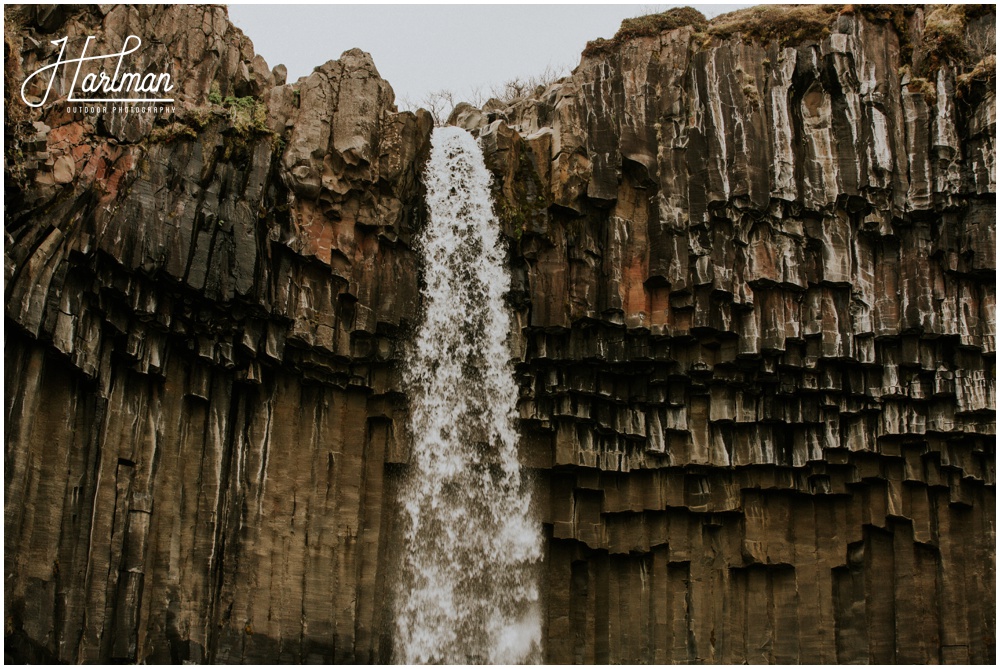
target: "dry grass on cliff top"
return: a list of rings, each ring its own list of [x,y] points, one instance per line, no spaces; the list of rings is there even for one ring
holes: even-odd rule
[[[594,40],[588,43],[583,55],[587,56],[611,52],[629,40],[637,37],[658,35],[662,32],[688,26],[706,37],[713,36],[726,38],[739,34],[747,41],[771,42],[776,40],[783,45],[794,44],[813,39],[820,39],[829,33],[829,26],[844,5],[764,5],[735,11],[707,20],[701,12],[689,7],[675,8],[659,14],[654,14],[625,20],[613,38]]]
[[[776,43],[783,47],[798,45],[808,41],[818,41],[829,35],[837,16],[856,13],[875,23],[891,23],[899,38],[902,60],[908,63],[913,52],[909,27],[911,18],[918,5],[852,4],[819,4],[815,5],[764,5],[739,10],[718,16],[709,21],[698,11],[689,7],[675,8],[662,13],[626,19],[613,38],[592,40],[582,54],[588,56],[612,52],[629,40],[637,37],[652,36],[689,25],[708,40],[713,37],[725,39],[739,35],[745,42]],[[933,5],[925,8],[926,16],[920,45],[928,56],[926,69],[933,70],[948,61],[961,62],[965,54],[965,29],[969,20],[995,10],[995,5]]]
[[[638,37],[658,35],[662,32],[688,26],[692,26],[699,30],[704,28],[708,22],[704,15],[699,11],[690,7],[680,7],[671,9],[658,14],[652,14],[624,20],[614,37],[607,39],[600,38],[588,42],[582,54],[587,56],[610,52],[628,40]]]
[[[969,54],[966,29],[969,21],[995,11],[995,5],[970,5],[939,5],[928,11],[925,20],[922,41],[928,53],[927,61],[924,68],[927,72],[932,72],[948,61],[957,62],[967,61]]]
[[[831,24],[844,6],[840,5],[764,5],[735,11],[715,17],[709,25],[707,32],[711,36],[726,38],[739,34],[746,40],[764,43],[777,42],[783,46],[795,45],[806,41],[819,40],[829,34]]]
[[[587,56],[611,52],[629,40],[638,37],[658,35],[663,32],[689,26],[704,36],[726,38],[739,34],[747,41],[769,42],[776,41],[783,45],[797,44],[807,40],[818,40],[829,34],[831,23],[844,6],[840,5],[764,5],[735,11],[707,20],[701,12],[689,7],[674,8],[662,13],[626,19],[614,37],[608,40],[600,39],[589,42],[583,54]]]

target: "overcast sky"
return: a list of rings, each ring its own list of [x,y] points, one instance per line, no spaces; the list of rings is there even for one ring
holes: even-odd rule
[[[587,41],[598,37],[611,38],[623,19],[664,10],[677,5],[335,5],[253,5],[229,4],[230,19],[252,39],[256,52],[264,57],[271,68],[280,63],[287,65],[289,82],[311,73],[313,68],[356,46],[370,53],[381,76],[393,86],[398,102],[407,98],[417,104],[430,92],[448,88],[464,99],[477,84],[487,92],[491,86],[516,77],[527,77],[541,73],[548,66],[570,70],[576,66]],[[750,5],[718,4],[693,4],[708,17]]]

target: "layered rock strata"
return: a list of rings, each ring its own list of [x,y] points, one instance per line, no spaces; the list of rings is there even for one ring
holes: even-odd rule
[[[429,148],[430,115],[395,112],[393,93],[364,52],[350,51],[292,85],[269,71],[221,7],[24,8],[21,31],[8,34],[8,64],[30,73],[53,55],[48,40],[67,32],[76,54],[85,35],[98,35],[92,53],[116,52],[124,35],[156,36],[160,42],[138,53],[137,69],[168,70],[177,84],[174,114],[66,114],[65,103],[52,102],[14,128],[22,173],[7,177],[6,320],[5,608],[7,651],[20,659],[83,662],[115,660],[245,662],[363,661],[389,658],[387,607],[393,561],[386,559],[396,472],[389,464],[405,458],[397,344],[417,308],[417,265],[408,239],[424,213],[418,175]],[[64,183],[57,171],[65,163],[73,177]]]
[[[497,185],[497,208],[511,243],[523,459],[532,468],[547,545],[543,571],[544,649],[548,662],[989,662],[995,660],[995,13],[978,9],[947,23],[928,6],[892,19],[850,8],[829,13],[825,30],[793,41],[685,25],[589,48],[574,74],[505,109],[460,109],[454,120],[480,135]],[[425,215],[419,176],[428,151],[429,114],[400,112],[367,54],[352,50],[291,85],[267,66],[219,7],[20,8],[7,13],[5,175],[5,642],[10,660],[232,662],[390,661],[396,487],[408,460],[407,401],[397,365],[419,312],[418,265],[409,240]],[[177,85],[173,110],[146,115],[66,111],[71,75],[61,75],[46,106],[30,112],[17,97],[24,76],[54,59],[53,38],[113,53],[128,34],[158,37],[137,54],[136,70],[169,71]],[[942,24],[961,31],[961,54],[928,47]]]
[[[921,30],[933,7],[911,13],[902,36],[892,24],[847,8],[832,15],[826,36],[796,44],[712,37],[712,26],[691,26],[590,48],[573,74],[503,111],[458,110],[452,119],[480,133],[494,172],[519,274],[521,412],[529,457],[539,472],[544,518],[549,529],[547,653],[552,662],[992,662],[995,654],[995,102],[991,80],[970,77],[970,63],[985,62],[995,77],[994,13],[966,17],[964,58],[933,69]],[[911,41],[911,63],[900,59],[902,39]]]

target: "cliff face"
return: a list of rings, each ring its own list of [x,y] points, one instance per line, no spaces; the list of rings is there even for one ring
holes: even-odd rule
[[[590,46],[575,74],[506,109],[458,111],[455,121],[479,133],[497,181],[497,208],[511,242],[523,460],[536,471],[538,510],[548,538],[542,581],[547,661],[989,662],[995,656],[995,47],[993,10],[943,16],[922,8],[905,15],[846,9],[825,14],[816,33],[768,40],[754,14],[743,23],[684,26]],[[12,659],[254,662],[391,659],[396,485],[408,459],[407,401],[397,364],[419,310],[418,263],[409,241],[425,214],[418,177],[428,151],[430,115],[401,113],[367,54],[351,50],[293,85],[268,68],[220,7],[17,9],[6,32],[5,640]],[[66,35],[76,53],[90,34],[95,52],[115,52],[129,33],[148,41],[133,70],[169,71],[177,83],[174,108],[159,115],[67,112],[65,101],[29,113],[18,95],[24,76],[55,58],[50,41]],[[56,83],[65,96],[72,72]],[[943,49],[957,33],[962,49]]]
[[[23,658],[87,661],[108,660],[258,662],[388,658],[385,618],[392,560],[385,559],[394,473],[388,465],[402,458],[399,412],[405,409],[394,364],[399,331],[417,311],[417,266],[407,241],[422,212],[418,175],[429,146],[430,116],[395,113],[392,91],[363,52],[350,51],[293,86],[279,85],[220,7],[160,8],[24,9],[22,40],[9,45],[25,74],[53,55],[47,41],[61,34],[99,36],[92,53],[116,52],[128,33],[159,39],[134,66],[172,72],[179,91],[173,115],[65,114],[65,104],[53,104],[16,127],[24,179],[7,189],[5,562],[7,642]],[[15,91],[7,109],[21,105]]]
[[[687,27],[613,44],[592,44],[572,76],[503,111],[458,110],[452,119],[480,132],[495,172],[520,278],[522,416],[530,460],[541,471],[544,517],[552,531],[546,570],[549,658],[557,662],[989,662],[994,658],[995,342],[995,101],[991,87],[956,62],[932,68],[936,45],[921,32],[935,20],[919,9],[898,29],[859,11],[831,14],[825,36],[795,44],[714,37],[713,26]],[[964,23],[965,63],[994,56],[994,13]],[[899,58],[903,38],[910,42],[911,61]],[[757,14],[746,12],[744,36]]]

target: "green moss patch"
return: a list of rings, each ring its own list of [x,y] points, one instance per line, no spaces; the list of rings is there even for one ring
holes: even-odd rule
[[[154,129],[149,138],[150,143],[170,143],[178,140],[197,139],[200,133],[214,120],[227,120],[227,124],[221,130],[230,140],[230,144],[250,144],[254,140],[261,137],[272,137],[277,145],[278,137],[267,127],[267,108],[262,102],[251,96],[241,97],[228,96],[222,99],[217,84],[213,84],[209,97],[209,105],[185,110],[171,123]]]
[[[170,143],[180,139],[198,139],[198,130],[190,124],[178,121],[173,122],[166,126],[154,128],[149,137],[149,142],[154,143]]]
[[[251,96],[238,98],[228,95],[223,101],[223,107],[228,110],[231,127],[236,133],[242,136],[263,135],[270,134],[267,124],[266,106]]]
[[[498,179],[494,181],[493,195],[495,204],[495,211],[503,229],[509,233],[515,242],[519,242],[525,232],[533,227],[539,217],[543,217],[549,204],[544,194],[545,190],[531,160],[528,147],[519,142],[517,168],[509,178]]]

